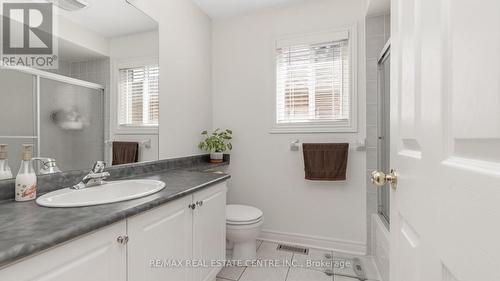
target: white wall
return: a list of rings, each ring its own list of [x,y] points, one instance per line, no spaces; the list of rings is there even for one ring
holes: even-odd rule
[[[231,179],[228,198],[230,203],[241,203],[253,205],[262,209],[265,217],[263,237],[353,252],[364,252],[366,248],[366,225],[365,152],[349,151],[348,180],[344,182],[313,182],[304,180],[302,152],[290,152],[289,143],[299,138],[302,142],[317,142],[354,141],[364,139],[366,134],[365,117],[365,71],[364,24],[365,0],[319,0],[305,2],[290,7],[269,9],[234,18],[215,20],[213,24],[212,42],[213,56],[213,98],[214,126],[234,129],[234,138],[230,169]],[[274,70],[274,44],[276,39],[285,35],[321,31],[338,28],[356,23],[358,28],[358,129],[359,133],[315,134],[269,134],[274,121],[273,102],[275,97]]]
[[[151,31],[128,35],[126,36],[117,37],[110,39],[109,44],[109,55],[112,60],[123,59],[137,58],[150,57],[157,57],[159,53],[159,44],[158,31],[154,30],[156,31]]]
[[[92,31],[61,16],[59,16],[58,19],[57,29],[55,33],[57,36],[70,42],[76,45],[84,47],[92,51],[96,52],[105,56],[109,56],[109,43],[108,39]]]
[[[135,5],[159,22],[160,68],[160,124],[159,141],[160,145],[159,152],[160,159],[199,154],[201,153],[197,148],[197,143],[200,138],[200,131],[212,128],[211,85],[211,20],[191,0],[134,0]]]

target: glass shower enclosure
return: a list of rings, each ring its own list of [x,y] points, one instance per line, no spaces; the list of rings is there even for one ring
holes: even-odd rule
[[[378,62],[378,141],[378,170],[386,172],[391,170],[390,161],[390,45],[382,54]],[[378,211],[388,224],[390,221],[390,188],[388,183],[386,185],[378,189]]]
[[[20,164],[21,152],[21,144],[34,144],[34,156],[55,158],[60,169],[64,171],[90,168],[96,160],[103,160],[105,154],[104,149],[104,88],[100,85],[42,71],[34,70],[0,69],[1,98],[0,107],[0,143],[9,144],[9,163],[15,174]]]

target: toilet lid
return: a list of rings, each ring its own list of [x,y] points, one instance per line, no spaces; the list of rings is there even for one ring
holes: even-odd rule
[[[263,212],[257,208],[251,206],[241,205],[226,205],[226,219],[228,223],[257,222],[263,216]]]

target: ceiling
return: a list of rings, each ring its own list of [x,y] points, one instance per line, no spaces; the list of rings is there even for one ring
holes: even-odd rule
[[[369,16],[373,15],[388,14],[390,13],[391,4],[391,0],[368,0],[367,16],[368,15]]]
[[[202,10],[210,16],[210,17],[215,19],[220,18],[229,17],[240,14],[274,6],[287,5],[305,0],[194,0]]]
[[[99,34],[104,37],[109,38],[121,36],[148,31],[153,30],[157,28],[157,22],[142,12],[126,2],[126,0],[86,0],[90,5],[86,8],[72,12],[58,9],[58,13],[62,16],[73,22],[83,26]]]

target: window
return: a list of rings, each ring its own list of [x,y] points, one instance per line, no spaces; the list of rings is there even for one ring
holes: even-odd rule
[[[292,39],[278,41],[276,51],[277,88],[276,105],[276,123],[277,129],[303,128],[307,129],[316,128],[318,132],[326,130],[333,131],[346,131],[355,129],[352,121],[352,91],[351,46],[348,31],[325,34],[318,34]]]
[[[120,126],[132,126],[137,127],[158,126],[159,110],[159,69],[157,65],[125,68],[119,68],[119,103],[120,105],[118,118]]]

